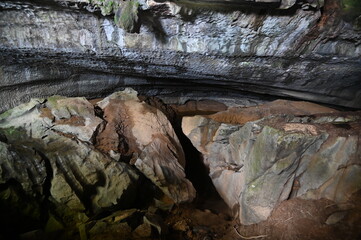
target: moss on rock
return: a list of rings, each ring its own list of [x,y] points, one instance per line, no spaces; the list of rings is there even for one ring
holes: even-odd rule
[[[115,15],[114,20],[117,25],[125,30],[125,31],[130,32],[135,32],[137,23],[138,23],[138,11],[139,5],[138,1],[134,0],[130,0],[123,3],[121,5],[118,9]]]
[[[128,32],[136,32],[136,26],[138,22],[138,12],[140,4],[138,0],[129,0],[125,1],[117,0],[90,0],[91,4],[99,8],[103,16],[112,15],[114,14],[114,20],[117,26],[122,28]]]
[[[343,18],[347,21],[352,22],[354,26],[357,30],[360,30],[361,28],[361,1],[357,0],[344,0],[342,1],[343,5],[343,10],[342,8]]]

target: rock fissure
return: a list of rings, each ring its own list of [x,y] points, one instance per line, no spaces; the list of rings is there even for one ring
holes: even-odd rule
[[[267,239],[355,239],[360,235],[361,213],[360,203],[361,182],[360,121],[361,85],[360,3],[353,0],[279,0],[250,2],[241,0],[222,1],[84,0],[16,1],[0,0],[0,139],[0,211],[1,239],[108,239],[166,238],[191,240],[208,239],[237,239],[241,237],[261,236]],[[320,103],[336,106],[337,110],[315,104]],[[25,219],[26,224],[19,226],[19,219]],[[289,100],[309,100],[315,103]]]
[[[127,89],[103,99],[88,101],[84,98],[66,98],[57,96],[42,100],[34,100],[1,115],[2,148],[6,144],[18,145],[17,139],[21,139],[21,146],[17,147],[18,154],[10,153],[12,161],[23,157],[30,149],[22,147],[30,144],[34,158],[25,157],[25,175],[18,175],[17,180],[28,177],[27,191],[34,191],[45,199],[47,207],[59,221],[69,214],[65,209],[86,214],[95,223],[110,213],[131,206],[143,206],[150,202],[157,202],[158,207],[169,207],[184,200],[186,196],[194,198],[193,185],[197,191],[196,206],[211,206],[222,213],[232,212],[245,227],[251,223],[262,224],[263,220],[270,219],[285,202],[295,199],[313,199],[328,198],[339,204],[345,203],[360,188],[357,178],[351,179],[360,170],[358,160],[358,137],[360,115],[356,112],[341,113],[335,110],[309,103],[278,101],[248,108],[231,108],[206,117],[198,116],[191,117],[185,116],[188,112],[192,115],[198,111],[208,113],[213,110],[193,108],[201,103],[187,104],[182,107],[172,108],[153,98],[138,98],[133,90]],[[123,153],[119,151],[119,144],[114,145],[116,149],[101,150],[90,139],[97,139],[110,125],[115,126],[109,133],[115,133],[114,140],[131,139],[136,146],[128,157],[134,160],[126,160]],[[120,195],[111,187],[114,180],[109,178],[119,166],[123,166],[119,174],[129,174],[132,181],[144,183],[142,187],[133,184],[123,189]],[[17,174],[12,165],[1,164],[2,178],[6,180],[12,174]],[[148,199],[134,201],[137,191],[146,191]],[[79,128],[71,137],[64,126]],[[103,198],[104,194],[118,195],[110,201]],[[82,124],[73,124],[79,119],[89,118]],[[50,123],[54,128],[50,133],[46,127]],[[180,116],[184,116],[182,122],[183,133],[180,128]],[[176,158],[177,162],[163,162],[162,158],[169,161]],[[87,131],[88,126],[93,130],[91,135]],[[189,180],[184,180],[186,176],[193,182],[191,186]],[[186,106],[196,110],[188,111]],[[97,163],[95,156],[102,160]],[[159,226],[152,221],[151,226]],[[197,124],[195,129],[190,123]],[[92,122],[98,123],[94,128]]]

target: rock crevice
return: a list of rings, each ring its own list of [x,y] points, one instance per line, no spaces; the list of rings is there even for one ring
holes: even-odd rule
[[[186,179],[184,171],[185,160],[183,150],[171,125],[163,113],[138,99],[137,94],[134,90],[128,89],[122,92],[117,92],[95,104],[104,111],[103,119],[96,116],[94,106],[84,98],[67,98],[59,96],[55,96],[44,99],[34,99],[27,103],[19,106],[0,115],[0,131],[1,135],[0,150],[0,184],[6,184],[10,181],[15,181],[20,184],[24,191],[29,197],[38,196],[45,201],[49,201],[54,207],[51,211],[64,221],[71,226],[72,222],[83,222],[77,218],[78,214],[90,217],[105,213],[111,209],[136,207],[137,198],[156,199],[169,205],[193,200],[195,196],[195,191],[190,181]],[[141,196],[140,190],[144,190],[149,196]],[[148,178],[153,183],[145,183],[144,177]],[[145,185],[141,187],[144,183],[153,185],[149,187]],[[154,192],[146,192],[147,187]],[[116,131],[119,127],[123,131]],[[67,218],[72,219],[68,223]]]
[[[326,198],[339,203],[345,202],[361,188],[360,178],[356,176],[360,168],[359,138],[360,134],[360,118],[359,113],[338,113],[334,110],[315,105],[281,101],[277,101],[263,105],[244,109],[237,108],[206,117],[201,116],[185,117],[182,123],[183,130],[193,144],[203,155],[203,160],[210,170],[210,176],[217,190],[231,209],[238,209],[240,222],[244,224],[253,224],[267,219],[275,207],[284,200],[297,197],[308,199],[317,199]],[[286,105],[293,107],[286,111]],[[323,113],[318,115],[311,115],[316,113]]]

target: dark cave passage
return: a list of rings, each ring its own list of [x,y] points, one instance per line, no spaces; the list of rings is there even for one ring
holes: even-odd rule
[[[202,155],[193,145],[187,136],[183,132],[181,125],[183,117],[188,116],[213,114],[228,108],[222,103],[208,100],[205,96],[203,100],[189,101],[182,105],[172,105],[166,104],[160,99],[156,97],[152,97],[140,96],[140,99],[150,105],[157,108],[165,114],[172,125],[175,132],[184,151],[186,163],[185,168],[186,177],[191,181],[197,193],[196,197],[192,203],[196,208],[203,209],[208,209],[215,212],[230,215],[230,210],[215,188],[209,175],[209,169],[203,162]]]
[[[202,161],[202,156],[200,152],[196,150],[188,138],[183,134],[179,138],[184,150],[186,158],[186,166],[185,170],[187,178],[191,181],[197,192],[197,196],[194,201],[195,207],[203,210],[208,209],[214,212],[219,213],[230,214],[230,210],[215,188],[209,175],[209,170]]]
[[[186,176],[192,183],[197,192],[197,195],[195,199],[192,203],[196,208],[203,209],[208,209],[217,213],[223,213],[229,215],[230,213],[230,209],[226,204],[217,191],[209,175],[209,170],[207,166],[203,163],[203,157],[201,153],[194,147],[190,140],[183,132],[181,126],[182,118],[186,116],[193,116],[199,114],[201,115],[204,114],[206,115],[215,113],[219,111],[218,109],[215,109],[213,105],[207,107],[210,109],[203,109],[203,111],[187,113],[181,113],[176,110],[173,112],[176,116],[171,122],[176,133],[182,146],[185,155],[186,163],[185,170]],[[207,103],[208,101],[204,99],[204,103]],[[213,104],[215,102],[208,102]],[[186,102],[185,106],[188,104]]]

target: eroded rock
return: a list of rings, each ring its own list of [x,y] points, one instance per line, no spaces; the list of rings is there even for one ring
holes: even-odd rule
[[[22,185],[25,192],[30,195],[41,195],[51,198],[54,203],[75,212],[87,212],[91,214],[99,213],[103,210],[120,204],[126,206],[134,199],[136,193],[135,188],[137,184],[138,174],[126,163],[118,162],[96,150],[91,144],[91,138],[97,128],[103,121],[94,115],[94,110],[86,99],[74,98],[64,99],[66,98],[50,98],[46,101],[37,99],[6,112],[0,116],[0,131],[5,142],[0,143],[2,149],[0,163],[2,173],[0,182],[5,183],[12,178]],[[74,123],[73,119],[85,119],[80,124]]]
[[[220,113],[207,118],[200,116],[183,118],[182,127],[184,132],[192,142],[195,147],[203,154],[204,162],[210,169],[210,176],[216,188],[229,207],[239,214],[239,218],[243,224],[251,224],[266,220],[276,205],[289,198],[299,197],[307,199],[315,199],[326,198],[339,203],[346,201],[352,194],[361,189],[360,166],[361,157],[359,136],[361,135],[361,116],[359,112],[342,113],[331,113],[335,110],[320,107],[309,110],[305,112],[296,107],[299,103],[286,102],[288,106],[294,106],[285,111],[283,102],[277,101],[272,104],[242,110]],[[234,124],[218,122],[210,118],[234,122]],[[319,112],[324,113],[314,115]],[[340,118],[340,122],[335,121]]]
[[[360,62],[361,52],[359,24],[343,21],[341,0],[326,0],[324,8],[304,11],[298,3],[290,10],[280,10],[268,8],[258,9],[252,6],[241,9],[232,8],[228,11],[212,11],[197,9],[187,10],[176,4],[168,2],[150,5],[147,11],[140,11],[139,18],[141,25],[138,34],[129,33],[118,27],[111,17],[105,17],[79,10],[91,1],[79,0],[55,0],[63,6],[50,1],[15,1],[1,0],[0,5],[1,10],[0,21],[1,36],[0,51],[0,97],[3,101],[0,107],[0,112],[27,101],[32,97],[43,97],[56,94],[72,96],[103,97],[113,92],[115,88],[131,86],[144,94],[160,96],[164,99],[175,98],[182,99],[186,94],[194,99],[203,94],[204,98],[216,100],[222,98],[245,100],[250,97],[258,99],[260,93],[264,99],[268,96],[289,97],[355,108],[361,108],[360,78],[361,72]],[[101,3],[102,7],[108,4],[124,3],[125,1],[95,0],[91,3]],[[306,0],[297,2],[309,2],[311,6],[322,1]],[[113,5],[104,12],[114,13]],[[281,1],[284,2],[294,3],[294,0]],[[250,91],[257,95],[249,95]]]
[[[44,99],[34,99],[0,115],[0,185],[5,186],[11,183],[16,183],[24,194],[40,202],[50,202],[55,215],[67,225],[74,227],[76,222],[85,222],[90,217],[115,209],[131,207],[148,200],[135,200],[139,192],[151,195],[140,197],[152,199],[157,194],[156,205],[167,207],[179,202],[191,201],[195,196],[195,191],[190,181],[186,179],[184,171],[185,160],[183,150],[175,133],[166,116],[159,110],[139,100],[136,91],[129,89],[115,93],[94,105],[84,98],[70,98],[55,96]],[[140,177],[141,173],[151,180],[147,186],[140,188],[139,183],[146,180]],[[158,195],[162,190],[164,195]]]
[[[148,178],[176,203],[191,201],[195,196],[195,191],[190,181],[186,179],[184,171],[185,161],[183,150],[175,133],[170,123],[165,115],[159,110],[139,100],[136,95],[136,92],[128,89],[128,93],[116,93],[97,103],[100,108],[104,111],[104,118],[107,122],[105,129],[97,136],[97,146],[104,151],[109,151],[115,156],[131,154],[131,162]]]
[[[172,107],[176,109],[177,113],[182,116],[192,115],[205,114],[213,114],[218,112],[227,110],[227,106],[224,104],[216,101],[210,100],[203,100],[199,101],[188,101],[184,104],[180,105],[172,105]]]

